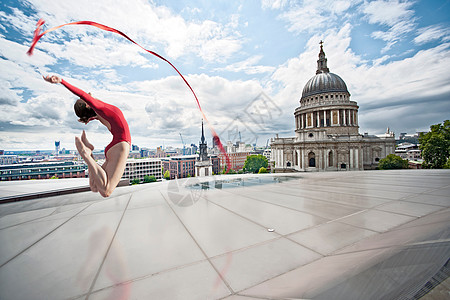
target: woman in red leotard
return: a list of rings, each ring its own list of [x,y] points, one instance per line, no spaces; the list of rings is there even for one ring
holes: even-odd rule
[[[98,192],[104,197],[109,197],[119,182],[124,172],[131,143],[131,137],[128,125],[120,109],[112,105],[103,102],[94,98],[89,94],[71,85],[62,79],[56,76],[48,76],[43,79],[54,84],[61,83],[74,94],[80,97],[75,103],[74,108],[80,122],[87,124],[92,120],[99,120],[102,124],[106,126],[113,136],[113,140],[105,149],[105,163],[101,166],[97,164],[93,158],[92,153],[94,146],[88,141],[84,129],[81,138],[75,136],[75,143],[78,151],[88,166],[91,191]]]

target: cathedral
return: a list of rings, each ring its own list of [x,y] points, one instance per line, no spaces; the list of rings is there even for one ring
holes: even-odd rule
[[[331,72],[327,66],[327,59],[323,50],[323,42],[321,42],[316,75],[309,80],[304,87],[300,101],[300,106],[295,109],[295,137],[287,138],[279,138],[278,136],[271,141],[271,159],[274,163],[274,172],[358,170],[375,169],[380,159],[394,153],[395,147],[395,134],[387,129],[385,136],[359,135],[358,116],[358,106],[356,102],[350,100],[350,94],[345,83],[342,78]]]

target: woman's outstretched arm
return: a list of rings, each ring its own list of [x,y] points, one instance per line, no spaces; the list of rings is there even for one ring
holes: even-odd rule
[[[59,83],[63,84],[63,85],[69,90],[74,94],[78,96],[82,99],[91,107],[95,110],[101,110],[105,103],[93,97],[88,93],[87,93],[80,89],[70,84],[63,79],[55,75],[51,76],[42,77],[48,82],[56,84]]]

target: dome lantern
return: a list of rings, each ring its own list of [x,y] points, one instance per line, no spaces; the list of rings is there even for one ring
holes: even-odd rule
[[[319,44],[320,44],[319,60],[317,60],[317,69],[316,74],[325,73],[329,73],[329,69],[327,66],[327,60],[325,54],[323,50],[323,41],[321,40]]]

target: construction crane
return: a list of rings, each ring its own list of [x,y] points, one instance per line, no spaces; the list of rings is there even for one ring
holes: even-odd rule
[[[185,148],[185,144],[183,140],[181,132],[179,133],[182,143],[183,147],[183,151],[182,154],[185,155],[186,153]]]
[[[256,147],[258,139],[258,137],[256,137],[255,143],[253,145],[253,150],[256,151]]]

